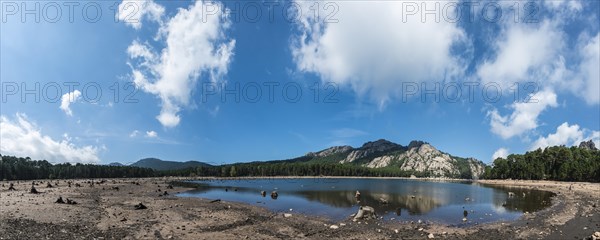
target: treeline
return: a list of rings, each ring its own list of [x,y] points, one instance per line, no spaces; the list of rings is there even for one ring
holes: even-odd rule
[[[297,161],[284,161],[262,162],[242,163],[218,166],[205,166],[180,170],[156,171],[151,169],[127,166],[115,166],[88,164],[71,164],[67,163],[57,164],[52,164],[44,160],[34,160],[27,158],[8,156],[1,156],[0,167],[0,180],[59,179],[90,178],[119,178],[142,177],[177,176],[196,177],[204,176],[221,177],[234,177],[251,176],[255,177],[282,176],[360,176],[383,177],[409,177],[413,175],[420,177],[430,177],[429,173],[406,171],[393,167],[373,169],[355,165],[331,163],[320,163]]]
[[[56,164],[52,164],[44,160],[32,160],[28,157],[26,158],[0,155],[0,180],[18,180],[41,179],[63,179],[86,178],[112,178],[135,177],[152,177],[158,175],[153,169],[124,166],[113,166],[89,164],[72,164],[68,163]]]
[[[493,167],[487,167],[483,178],[492,179],[513,179],[536,180],[578,181],[600,182],[600,151],[577,147],[554,146],[544,149],[540,149],[522,154],[511,154],[506,159],[500,158],[494,160]]]
[[[412,175],[419,177],[429,177],[430,173],[424,172],[404,171],[394,167],[374,169],[350,164],[328,163],[298,162],[288,162],[283,161],[279,162],[265,162],[243,163],[217,166],[190,168],[190,169],[166,171],[160,173],[175,176],[204,176],[227,177],[243,177],[248,176],[252,177],[285,176],[354,176],[387,177],[409,177]]]

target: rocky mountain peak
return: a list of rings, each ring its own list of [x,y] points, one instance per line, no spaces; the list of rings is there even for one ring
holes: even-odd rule
[[[591,150],[598,150],[595,145],[593,141],[591,140],[587,141],[582,141],[579,146],[579,148],[581,148]]]
[[[425,144],[429,145],[428,143],[423,141],[414,140],[409,143],[408,148],[409,149],[417,147],[417,148],[420,147]]]
[[[315,157],[326,157],[335,154],[339,153],[343,153],[351,151],[353,148],[350,146],[345,145],[343,146],[336,146],[325,149],[318,152],[310,152],[306,154],[306,156]]]

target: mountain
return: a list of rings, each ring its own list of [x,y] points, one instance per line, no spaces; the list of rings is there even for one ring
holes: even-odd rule
[[[384,139],[366,143],[358,148],[354,148],[350,146],[337,146],[329,148],[316,152],[307,153],[305,156],[310,158],[309,162],[336,162],[342,164],[350,164],[359,165],[370,168],[399,168],[404,171],[411,172],[428,172],[431,176],[465,178],[478,178],[484,173],[485,165],[480,161],[473,158],[465,158],[453,156],[437,149],[428,143],[421,141],[411,141],[408,146],[403,146]]]
[[[130,165],[131,166],[146,168],[149,168],[160,171],[167,170],[174,170],[190,168],[199,167],[208,167],[212,165],[201,162],[195,161],[180,162],[172,161],[167,161],[155,158],[146,158],[138,161]]]
[[[124,166],[126,165],[117,162],[113,162],[113,163],[106,164],[109,166]]]

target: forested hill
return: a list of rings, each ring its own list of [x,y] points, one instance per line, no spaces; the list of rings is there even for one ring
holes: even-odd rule
[[[156,176],[156,172],[148,168],[144,168],[125,166],[117,166],[86,164],[72,164],[68,163],[52,164],[44,160],[34,160],[27,158],[0,155],[0,180],[17,180],[40,179],[62,179],[85,178],[111,178],[134,177],[151,177]]]
[[[522,154],[512,154],[505,158],[499,158],[494,160],[493,167],[487,167],[483,178],[492,179],[510,179],[541,180],[576,181],[600,182],[600,152],[591,140],[587,142],[582,142],[579,147],[573,146],[574,147],[557,146],[540,149]]]

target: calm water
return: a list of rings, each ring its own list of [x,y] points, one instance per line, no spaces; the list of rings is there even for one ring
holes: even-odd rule
[[[374,206],[378,215],[393,221],[416,221],[421,220],[459,226],[463,226],[498,221],[516,220],[525,212],[535,212],[551,205],[552,193],[543,191],[490,187],[477,184],[453,182],[432,182],[397,179],[349,179],[306,178],[300,179],[206,180],[193,182],[198,184],[198,189],[177,195],[187,197],[197,197],[247,203],[265,207],[276,212],[293,212],[325,217],[335,221],[349,219],[351,214],[356,213],[360,205]],[[462,222],[464,209],[468,211],[468,222]],[[279,196],[276,200],[270,197],[271,191],[277,191]],[[360,202],[356,201],[355,194],[357,190],[362,194]],[[379,198],[387,199],[388,204],[380,204]],[[260,191],[267,191],[267,197],[260,196]],[[515,196],[510,198],[508,192],[513,192]]]

